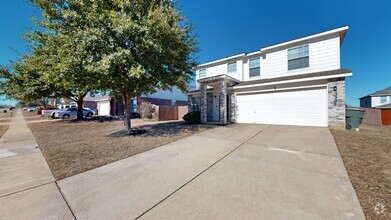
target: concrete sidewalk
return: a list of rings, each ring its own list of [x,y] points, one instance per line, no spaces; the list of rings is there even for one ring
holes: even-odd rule
[[[70,210],[58,189],[53,176],[30,130],[27,126],[26,120],[23,117],[19,109],[10,123],[9,128],[0,140],[0,219],[74,219]]]
[[[96,169],[61,180],[58,184],[74,213],[77,219],[234,219],[365,219],[364,215],[349,179],[332,136],[327,128],[259,125],[233,125],[210,130]]]

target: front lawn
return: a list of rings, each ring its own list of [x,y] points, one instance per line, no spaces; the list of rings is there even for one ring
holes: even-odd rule
[[[123,127],[123,121],[104,121],[104,122],[93,120],[78,122],[72,120],[66,121],[39,123],[29,125],[57,181],[58,180],[125,158],[172,142],[206,130],[206,126],[187,124],[183,122],[175,122],[145,125],[138,127],[140,129],[145,129],[147,133],[134,136],[125,135],[120,131]]]
[[[343,160],[351,181],[355,189],[367,219],[391,219],[391,131],[391,126],[382,127],[362,124],[359,132],[350,130],[340,129],[330,129],[333,135]]]
[[[15,110],[11,110],[7,109],[0,109],[0,120],[10,119],[14,116],[16,112]],[[4,114],[4,110],[7,112],[5,113]]]
[[[23,110],[21,110],[22,112],[23,117],[26,118],[37,117],[37,118],[41,116],[37,114],[37,111],[33,111],[31,112]]]

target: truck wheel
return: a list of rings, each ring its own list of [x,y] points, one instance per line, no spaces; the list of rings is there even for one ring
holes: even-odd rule
[[[70,115],[66,114],[64,116],[63,114],[63,119],[69,119],[70,117]]]
[[[93,114],[90,112],[89,112],[86,117],[92,117]]]

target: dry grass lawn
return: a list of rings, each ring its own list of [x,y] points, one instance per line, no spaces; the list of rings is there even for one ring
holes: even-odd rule
[[[67,121],[52,122],[32,124],[29,125],[57,181],[64,178],[128,157],[172,142],[203,131],[208,128],[200,125],[193,125],[182,122],[175,122],[140,126],[139,129],[145,129],[147,133],[134,136],[125,135],[121,132],[123,123],[122,121],[102,122],[89,120],[81,122]]]
[[[7,131],[9,126],[7,125],[0,125],[0,139],[6,131]]]
[[[29,122],[30,121],[35,121],[51,119],[50,117],[42,117],[42,115],[38,115],[36,110],[32,112],[24,111],[22,109],[22,114],[25,120]]]
[[[16,111],[17,110],[1,109],[0,110],[0,120],[4,120],[10,119],[15,115]],[[4,113],[3,110],[6,110],[7,112],[8,113]],[[4,121],[0,121],[2,122]]]
[[[348,173],[351,181],[355,189],[367,219],[391,219],[391,126],[382,127],[362,124],[359,132],[341,129],[330,129],[333,135],[338,147]]]
[[[37,111],[30,112],[23,110],[21,110],[23,116],[26,117],[39,116],[38,114],[37,116]]]

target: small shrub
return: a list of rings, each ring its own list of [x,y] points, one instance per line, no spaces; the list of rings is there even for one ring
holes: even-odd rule
[[[145,118],[152,119],[154,115],[155,111],[155,109],[153,105],[149,102],[143,101],[140,106],[140,113],[142,118]]]
[[[191,123],[200,123],[200,111],[192,111],[194,112],[190,112],[183,116],[183,120],[184,120]]]

